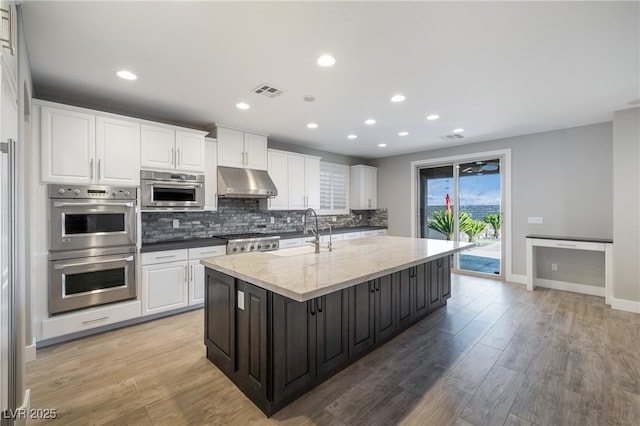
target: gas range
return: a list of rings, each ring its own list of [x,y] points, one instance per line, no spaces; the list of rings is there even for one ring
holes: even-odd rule
[[[278,236],[268,236],[263,234],[252,233],[240,234],[217,235],[216,237],[227,241],[226,254],[235,254],[258,251],[267,251],[278,250],[280,237]]]

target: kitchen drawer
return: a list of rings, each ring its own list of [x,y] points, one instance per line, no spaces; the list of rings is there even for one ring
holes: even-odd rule
[[[347,233],[343,233],[343,240],[350,240],[357,239],[361,238],[361,232],[349,232]]]
[[[605,243],[585,241],[562,240],[540,239],[536,239],[535,242],[535,246],[540,247],[553,247],[558,248],[584,250],[605,252]]]
[[[220,245],[216,246],[210,246],[206,247],[192,248],[188,249],[188,256],[190,260],[200,259],[202,258],[216,256],[226,255],[226,245]]]
[[[137,318],[141,316],[141,303],[138,301],[130,301],[121,303],[113,304],[60,315],[42,320],[42,338],[43,340],[78,332]]]
[[[333,234],[331,239],[333,243],[334,242],[343,240],[343,234]],[[323,234],[322,236],[321,234],[321,242],[324,243],[328,243],[330,239],[328,235]]]
[[[381,236],[387,235],[387,230],[381,229],[383,230],[376,230],[362,231],[361,233],[361,237],[366,238],[364,237]]]
[[[186,261],[188,257],[188,249],[180,249],[176,250],[171,250],[154,252],[144,253],[141,254],[141,264],[146,265],[169,262],[173,262]]]
[[[305,238],[296,238],[292,239],[288,239],[280,240],[279,244],[279,248],[281,249],[297,247],[304,245],[304,242]]]

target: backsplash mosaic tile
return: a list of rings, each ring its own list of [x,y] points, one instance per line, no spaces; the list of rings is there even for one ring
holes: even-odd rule
[[[231,199],[219,198],[218,203],[218,210],[214,212],[205,211],[189,212],[142,212],[142,244],[159,242],[206,238],[222,234],[245,233],[249,232],[270,233],[301,231],[303,226],[302,217],[305,211],[301,210],[287,211],[264,211],[259,209],[258,200],[246,199]],[[332,221],[333,216],[319,216],[320,221],[330,221],[332,227],[337,228],[368,226],[388,226],[388,214],[387,209],[353,211],[349,214],[343,215],[335,215],[336,222]],[[179,220],[179,227],[173,228],[173,219]]]

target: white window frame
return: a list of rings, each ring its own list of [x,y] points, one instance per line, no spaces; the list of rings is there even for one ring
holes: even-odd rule
[[[333,207],[334,203],[333,188],[331,190],[331,203],[332,207],[329,209],[318,209],[318,215],[327,215],[350,214],[350,167],[346,165],[326,162],[320,161],[320,171],[329,169],[335,172],[336,171],[342,172],[344,175],[346,180],[345,197],[346,197],[345,202],[346,209],[337,209]],[[322,184],[322,179],[320,179],[320,184]]]

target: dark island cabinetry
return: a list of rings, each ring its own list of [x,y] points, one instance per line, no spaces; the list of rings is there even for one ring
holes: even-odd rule
[[[326,379],[446,303],[450,293],[450,258],[444,257],[303,302],[296,301],[208,268],[206,270],[205,341],[208,359],[218,366],[262,411],[269,416]]]

